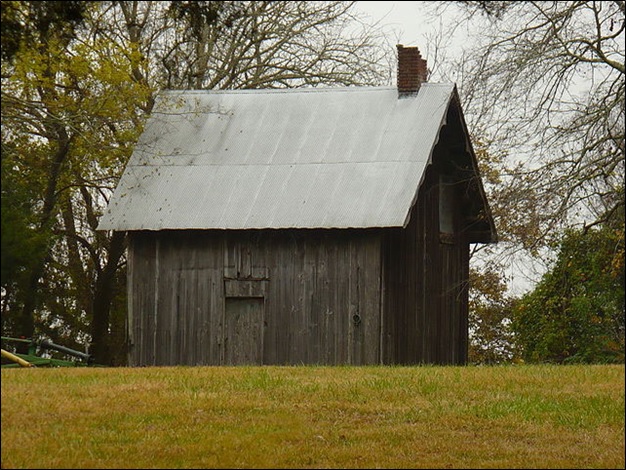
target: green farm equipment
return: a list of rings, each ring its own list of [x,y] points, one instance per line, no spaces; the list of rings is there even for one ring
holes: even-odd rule
[[[46,339],[39,340],[31,339],[6,337],[2,336],[3,348],[1,349],[2,357],[2,368],[9,367],[65,367],[88,366],[94,366],[92,358],[89,354],[60,345]],[[19,353],[10,351],[4,347],[5,343],[21,343],[22,346],[27,345],[27,353]],[[60,353],[66,357],[70,356],[73,359],[64,359],[52,357],[52,352]]]

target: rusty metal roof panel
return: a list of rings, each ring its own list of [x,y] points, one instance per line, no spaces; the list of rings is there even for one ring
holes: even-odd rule
[[[133,154],[100,222],[99,229],[108,230],[297,228],[356,228],[404,226],[445,117],[454,84],[423,84],[417,95],[399,99],[396,88],[339,88],[283,90],[205,91],[168,91],[160,95]]]

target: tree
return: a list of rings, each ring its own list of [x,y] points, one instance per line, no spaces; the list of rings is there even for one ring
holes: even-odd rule
[[[625,81],[624,68],[625,2],[483,2],[463,1],[434,5],[435,11],[441,15],[441,8],[456,9],[458,21],[452,21],[454,29],[462,21],[480,30],[459,60],[449,70],[462,75],[461,92],[470,128],[488,145],[490,154],[507,154],[500,167],[503,183],[490,193],[494,206],[507,207],[506,217],[496,220],[505,246],[512,251],[520,248],[533,256],[543,256],[542,248],[551,246],[566,227],[597,225],[624,211],[624,169],[625,147],[624,133]]]
[[[276,88],[324,85],[357,85],[380,84],[389,80],[393,55],[393,48],[385,47],[386,39],[381,31],[364,23],[352,11],[354,2],[240,2],[185,1],[173,2],[119,2],[124,19],[129,26],[128,39],[136,42],[140,53],[150,62],[150,81],[169,89],[221,89]],[[158,34],[160,44],[156,45],[155,38]]]
[[[468,358],[470,363],[479,364],[498,364],[511,362],[519,359],[519,354],[515,336],[511,327],[511,318],[516,299],[508,295],[506,279],[501,275],[501,271],[490,266],[486,266],[481,269],[470,269],[469,328],[469,351]]]
[[[100,192],[128,158],[130,147],[140,129],[138,105],[150,92],[144,85],[129,79],[127,56],[116,44],[99,40],[84,42],[81,36],[89,26],[89,17],[99,6],[94,2],[83,10],[82,30],[69,35],[64,28],[33,27],[29,41],[22,41],[10,61],[2,61],[3,208],[11,202],[11,195],[30,194],[18,210],[20,217],[3,218],[3,236],[8,233],[36,234],[37,250],[29,252],[28,263],[19,262],[27,246],[9,245],[6,259],[17,258],[19,277],[3,278],[3,331],[27,337],[43,334],[76,348],[90,334],[89,325],[99,325],[99,319],[108,317],[112,295],[109,286],[118,270],[124,246],[123,235],[106,236],[96,232],[98,206],[102,204]],[[31,18],[41,2],[18,2],[22,18]],[[107,351],[96,348],[96,359],[106,360]],[[25,190],[5,194],[4,187],[17,187]]]
[[[21,48],[34,46],[43,38],[48,36],[52,30],[65,36],[73,37],[75,28],[83,21],[84,12],[90,2],[76,1],[34,2],[4,1],[0,4],[1,16],[2,59],[10,61]]]
[[[39,135],[55,135],[58,145],[55,151],[54,161],[47,169],[38,164],[25,169],[20,163],[20,153],[24,138],[11,132],[9,123],[12,117],[10,101],[4,92],[5,78],[19,50],[42,50],[48,43],[66,44],[74,38],[75,28],[82,20],[84,5],[76,2],[2,2],[3,111],[2,140],[2,240],[3,332],[9,323],[27,335],[34,329],[32,314],[36,298],[25,293],[36,285],[52,234],[49,223],[58,177],[58,166],[65,156],[64,152],[67,136],[49,114],[37,126],[33,125],[33,115],[42,110],[32,105],[24,116],[25,123]],[[48,172],[48,186],[40,192],[28,178]],[[23,315],[10,315],[7,308],[10,299],[22,304]],[[38,139],[31,148],[34,158],[40,157],[43,147]],[[42,78],[48,76],[49,70],[40,69]],[[40,88],[40,93],[47,93],[46,89]],[[27,98],[20,101],[26,104]]]
[[[534,291],[525,295],[515,309],[512,326],[526,362],[580,362],[587,363],[624,362],[624,318],[625,306],[624,283],[624,243],[623,224],[620,230],[610,226],[568,231],[560,244],[556,264],[542,279]]]
[[[498,364],[518,360],[518,350],[511,327],[512,310],[517,300],[509,291],[508,279],[505,262],[492,256],[488,258],[489,262],[481,264],[486,250],[485,245],[474,245],[470,254],[473,261],[469,274],[469,362],[479,364]],[[506,153],[495,154],[489,152],[490,144],[474,133],[472,140],[483,182],[492,195],[498,192],[502,186],[501,163],[507,157]],[[496,204],[491,204],[491,209],[494,219],[499,221],[501,231],[503,221],[507,221],[507,213],[510,209],[497,203],[500,199],[496,198]],[[507,237],[507,229],[503,237]],[[498,236],[502,238],[502,232]]]
[[[384,36],[351,14],[353,2],[129,2],[87,2],[72,35],[62,28],[28,29],[37,32],[27,41],[15,39],[16,49],[2,61],[2,205],[15,203],[15,211],[3,211],[2,322],[5,334],[30,336],[45,335],[77,349],[89,343],[98,364],[121,364],[124,359],[123,342],[125,313],[124,234],[97,231],[98,220],[130,154],[159,88],[250,88],[379,83],[388,79],[391,48],[384,48]],[[28,25],[35,5],[57,2],[3,2],[3,29],[6,3],[11,3],[11,16]]]

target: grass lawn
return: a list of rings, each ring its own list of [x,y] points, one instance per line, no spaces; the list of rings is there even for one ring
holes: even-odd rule
[[[19,368],[2,370],[2,468],[573,468],[624,468],[624,365],[514,365],[453,367],[415,366],[320,367],[312,366],[99,368]]]

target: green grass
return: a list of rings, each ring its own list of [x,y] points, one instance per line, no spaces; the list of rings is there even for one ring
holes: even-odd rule
[[[520,365],[488,367],[471,366],[463,367],[203,367],[2,369],[2,468],[624,468],[624,365],[577,366]]]

